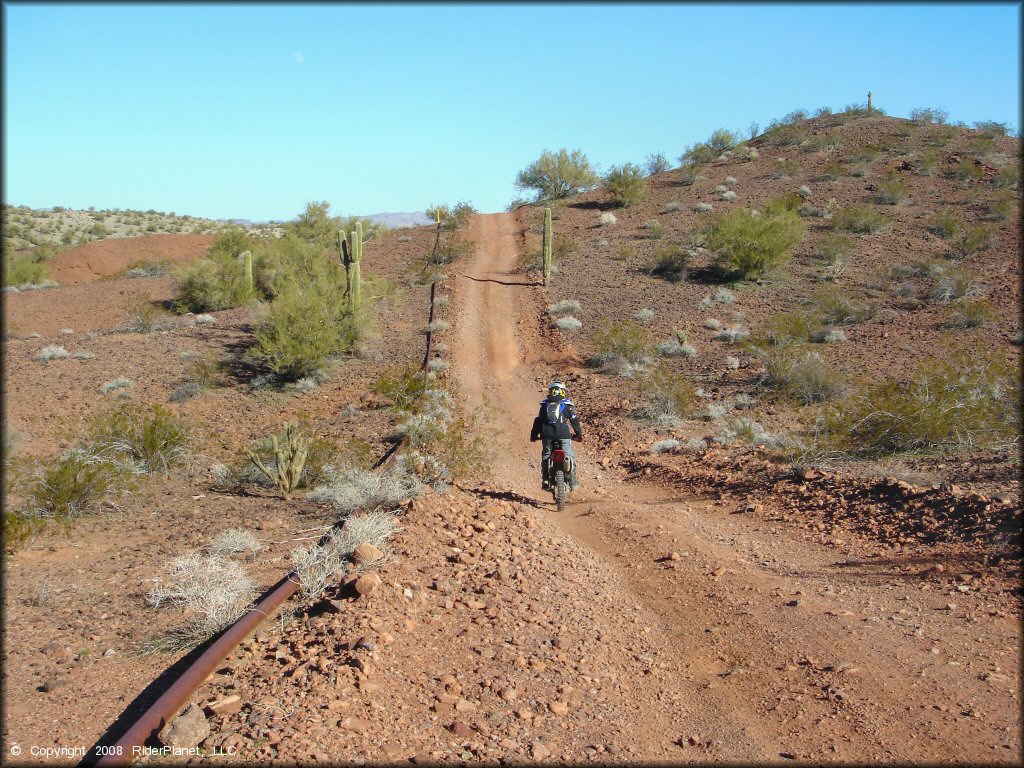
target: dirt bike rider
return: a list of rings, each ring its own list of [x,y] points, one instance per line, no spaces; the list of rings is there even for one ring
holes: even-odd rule
[[[573,457],[571,440],[582,441],[583,435],[575,405],[568,399],[565,384],[557,380],[549,386],[547,396],[540,404],[539,414],[534,419],[530,437],[531,442],[542,438],[541,474],[543,490],[551,490],[547,475],[547,460],[557,446]],[[576,474],[575,461],[569,480],[570,490],[576,490],[579,484]]]

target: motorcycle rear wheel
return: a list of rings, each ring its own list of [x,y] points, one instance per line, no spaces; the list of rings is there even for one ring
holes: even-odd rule
[[[566,499],[566,481],[564,472],[559,469],[556,473],[554,487],[554,496],[557,509],[562,512],[565,509]]]

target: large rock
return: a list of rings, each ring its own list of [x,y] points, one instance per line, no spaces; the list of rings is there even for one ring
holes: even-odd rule
[[[184,749],[192,749],[210,736],[211,730],[208,722],[201,708],[195,704],[191,704],[177,717],[172,720],[159,734],[159,739],[163,745]]]
[[[362,565],[374,562],[382,556],[382,552],[370,542],[365,542],[356,547],[353,553],[352,558],[355,565]]]
[[[368,597],[378,590],[382,583],[380,576],[374,572],[361,574],[355,581],[354,586],[357,593],[362,597]]]

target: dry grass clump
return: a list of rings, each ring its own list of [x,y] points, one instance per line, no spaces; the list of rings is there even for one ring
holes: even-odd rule
[[[250,607],[257,592],[255,583],[238,562],[220,555],[191,552],[172,561],[163,578],[157,579],[156,584],[147,597],[149,603],[158,608],[165,603],[180,607],[187,617],[186,623],[166,636],[145,644],[144,651],[149,652],[182,650],[204,641],[235,621]]]
[[[224,531],[215,538],[208,548],[210,554],[219,557],[224,557],[239,553],[247,553],[253,555],[262,549],[262,545],[256,536],[249,531],[237,528]]]
[[[547,311],[551,316],[556,317],[571,314],[580,311],[581,307],[580,302],[574,299],[563,299],[548,306]]]
[[[654,251],[654,259],[649,271],[651,275],[660,276],[671,282],[677,282],[684,278],[691,256],[691,252],[676,244],[662,241],[656,244]]]
[[[69,352],[62,346],[54,345],[50,345],[40,350],[33,358],[44,362],[48,362],[52,360],[65,359],[69,357]]]
[[[290,553],[295,572],[299,576],[303,598],[308,602],[317,599],[331,582],[346,566],[346,562],[359,545],[369,542],[383,552],[386,540],[398,529],[395,515],[378,510],[361,515],[348,517],[340,528],[333,529],[325,539],[306,547],[297,547]]]
[[[143,406],[126,404],[107,413],[94,417],[89,428],[90,444],[103,453],[112,455],[139,473],[169,472],[171,467],[184,463],[189,455],[189,447],[192,437],[192,428],[161,405]]]
[[[860,205],[854,204],[840,208],[834,212],[832,219],[833,226],[836,230],[856,233],[871,234],[879,232],[887,226],[889,222],[888,218],[868,205]]]
[[[846,387],[845,380],[830,368],[818,352],[808,351],[799,344],[755,349],[755,353],[766,364],[766,372],[762,383],[788,395],[805,405],[831,400],[844,391]]]
[[[674,426],[691,411],[697,398],[696,389],[693,384],[684,377],[674,374],[665,367],[659,366],[647,377],[641,381],[639,416],[660,426]]]
[[[420,485],[415,477],[401,470],[395,470],[381,473],[350,467],[348,468],[328,468],[325,472],[324,482],[313,489],[308,497],[315,501],[332,503],[339,515],[349,515],[358,509],[368,512],[396,504],[398,501],[419,495]]]
[[[560,317],[556,320],[555,324],[560,330],[567,331],[579,331],[582,327],[582,322],[571,315]]]
[[[846,325],[863,322],[872,318],[877,314],[878,308],[877,303],[858,300],[847,294],[833,288],[822,288],[815,292],[811,297],[808,303],[813,308],[821,322],[831,325]]]
[[[953,308],[946,323],[947,327],[961,329],[969,329],[978,327],[988,324],[995,318],[996,314],[992,306],[984,299],[960,300],[954,303]]]
[[[105,395],[113,391],[130,388],[134,386],[134,381],[125,377],[118,377],[104,383],[100,388],[100,392]]]

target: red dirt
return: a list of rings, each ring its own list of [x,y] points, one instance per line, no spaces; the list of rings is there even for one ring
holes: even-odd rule
[[[214,240],[214,235],[192,235],[154,234],[137,237],[98,240],[76,247],[53,258],[49,265],[52,279],[62,285],[73,285],[91,282],[121,274],[138,262],[144,261],[180,264],[200,258]]]

